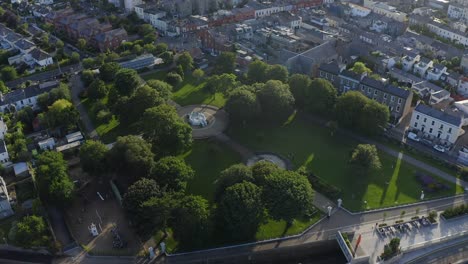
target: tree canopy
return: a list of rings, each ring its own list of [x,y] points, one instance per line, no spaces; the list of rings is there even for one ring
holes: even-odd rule
[[[157,184],[155,180],[145,178],[141,178],[130,186],[127,190],[123,198],[123,206],[129,213],[130,219],[134,220],[139,217],[140,212],[142,204],[148,200],[153,197],[162,197],[162,192]]]
[[[241,88],[237,88],[230,92],[225,107],[226,111],[230,114],[230,118],[234,120],[243,122],[255,119],[258,115],[260,111],[260,106],[256,94],[249,90]]]
[[[183,66],[182,67],[184,73],[190,72],[193,68],[193,59],[189,52],[186,51],[184,52],[178,56],[177,61],[177,65]]]
[[[194,177],[194,171],[190,166],[185,163],[185,161],[179,158],[171,156],[168,156],[163,158],[156,162],[151,173],[152,177],[156,180],[159,185],[167,190],[176,192],[181,191],[185,191],[187,185],[187,181]]]
[[[103,142],[92,140],[87,140],[81,147],[79,156],[81,165],[84,171],[90,173],[100,173],[104,172],[107,168],[106,161],[108,150],[107,146],[102,143]]]
[[[240,182],[246,181],[253,182],[253,177],[251,169],[247,166],[243,164],[237,164],[232,166],[222,171],[219,177],[216,182],[216,191],[215,196],[218,201],[225,189],[237,183],[242,183]]]
[[[49,241],[50,239],[48,235],[48,228],[43,218],[35,215],[23,217],[20,221],[16,222],[12,228],[11,234],[9,238],[22,247],[28,248],[33,247],[48,246]]]
[[[105,83],[105,82],[100,79],[94,79],[96,80],[92,81],[88,88],[88,97],[93,100],[96,100],[104,98],[107,94],[108,93],[108,89]]]
[[[59,99],[51,105],[46,113],[42,115],[43,122],[50,128],[54,128],[56,127],[63,126],[67,128],[75,128],[80,117],[78,112],[71,102],[65,99]]]
[[[310,91],[309,97],[307,99],[306,108],[314,112],[322,114],[326,114],[332,112],[337,99],[337,91],[333,85],[328,81],[324,79],[317,78],[312,80],[309,87]]]
[[[140,84],[140,78],[137,73],[136,71],[129,69],[121,69],[116,73],[115,78],[115,87],[121,96],[128,96],[132,94],[138,87]]]
[[[230,73],[234,73],[235,68],[236,64],[236,54],[232,52],[222,52],[216,59],[213,72],[216,74]]]
[[[148,80],[146,84],[150,87],[156,90],[163,99],[167,101],[168,100],[170,99],[172,92],[172,86],[169,84],[163,81],[157,80]]]
[[[117,73],[121,68],[120,64],[119,64],[116,62],[110,62],[108,63],[104,63],[99,70],[100,77],[103,81],[108,82],[112,82],[114,79]]]
[[[380,160],[377,149],[375,145],[365,144],[359,144],[353,151],[351,157],[350,162],[353,166],[356,169],[360,172],[367,174],[371,171],[381,169],[382,166]]]
[[[363,62],[355,62],[352,68],[350,68],[350,70],[358,74],[362,74],[364,73],[371,74],[372,72],[372,70],[366,66]]]
[[[300,74],[293,74],[289,79],[289,83],[290,89],[295,99],[296,105],[301,108],[304,108],[305,106],[310,104],[310,86],[311,80],[308,75]]]
[[[292,94],[289,89],[289,85],[281,82],[277,80],[271,80],[266,82],[260,90],[257,95],[259,100],[262,112],[261,113],[263,117],[271,121],[283,122],[292,112],[294,105],[294,98]]]

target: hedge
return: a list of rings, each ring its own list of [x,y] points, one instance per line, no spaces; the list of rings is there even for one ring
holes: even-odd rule
[[[462,205],[447,209],[441,214],[445,219],[448,219],[464,215],[468,214],[468,205],[464,204]]]
[[[312,185],[313,189],[331,199],[334,201],[342,197],[342,190],[328,183],[319,177],[312,174],[309,174],[308,178],[310,182]]]

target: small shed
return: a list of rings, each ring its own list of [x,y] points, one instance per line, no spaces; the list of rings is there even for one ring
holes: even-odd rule
[[[77,132],[76,132],[66,135],[67,143],[73,143],[71,142],[79,141],[83,140],[83,136],[81,132],[79,131]]]
[[[54,138],[50,138],[43,140],[39,142],[38,143],[39,148],[42,150],[53,150],[55,147],[56,143]]]
[[[24,177],[29,176],[29,170],[28,166],[26,162],[19,162],[21,163],[16,163],[13,165],[14,173],[16,177]]]

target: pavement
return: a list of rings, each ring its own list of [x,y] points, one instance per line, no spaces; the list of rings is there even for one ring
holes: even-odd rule
[[[76,74],[71,77],[70,84],[72,96],[72,99],[73,103],[79,112],[80,114],[81,119],[85,129],[88,136],[93,139],[99,139],[99,135],[95,129],[93,124],[84,105],[81,104],[80,96],[79,96],[82,91],[84,90],[84,86],[79,75]]]
[[[450,263],[468,263],[468,236],[465,236],[458,239],[453,239],[453,240],[431,246],[426,247],[422,249],[407,253],[403,254],[402,258],[400,259],[400,263],[416,264],[419,263],[445,264]]]

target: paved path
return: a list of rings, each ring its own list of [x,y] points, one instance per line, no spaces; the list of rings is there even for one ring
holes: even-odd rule
[[[80,96],[79,98],[80,93],[84,90],[84,87],[80,77],[80,75],[73,75],[70,81],[71,86],[72,100],[78,111],[79,111],[82,122],[85,126],[86,132],[90,138],[95,139],[99,139],[99,136],[95,129],[93,124],[90,118],[89,117],[87,110],[81,103]]]
[[[242,158],[242,160],[247,160],[255,155],[251,150],[242,145],[236,141],[232,140],[230,137],[223,133],[216,135],[214,138],[219,141],[226,144],[227,145],[240,154]]]

